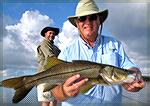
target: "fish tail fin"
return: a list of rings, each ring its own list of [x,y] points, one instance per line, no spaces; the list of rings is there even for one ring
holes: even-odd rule
[[[12,99],[13,103],[17,103],[23,99],[31,90],[34,86],[34,84],[29,84],[28,86],[26,85],[29,80],[27,79],[30,79],[30,76],[21,76],[23,77],[19,77],[7,79],[2,81],[0,85],[7,88],[13,88],[15,91],[16,89],[15,94],[13,97],[13,101]]]
[[[13,98],[12,102],[14,103],[17,103],[21,101],[22,99],[26,97],[26,96],[31,90],[34,86],[31,86],[27,88],[24,86],[23,87],[16,89],[15,96],[14,94]]]

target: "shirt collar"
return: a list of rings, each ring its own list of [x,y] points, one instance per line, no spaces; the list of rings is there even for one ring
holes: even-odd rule
[[[92,47],[85,41],[80,37],[79,38],[80,42],[82,43],[90,49],[90,48],[94,48],[98,46],[99,45],[101,41],[100,38],[100,34],[98,34],[98,37],[97,35],[96,39],[94,43],[94,46]]]

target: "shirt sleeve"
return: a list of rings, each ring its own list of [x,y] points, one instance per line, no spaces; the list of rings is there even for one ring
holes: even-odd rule
[[[38,57],[39,68],[38,66],[39,73],[40,72],[45,70],[44,67],[47,63],[48,61],[46,60],[50,57],[54,56],[54,54],[52,50],[52,48],[48,47],[49,46],[44,43],[43,43],[39,45],[37,49]]]
[[[125,52],[125,51],[121,43],[119,43],[119,47],[120,61],[120,67],[125,69],[134,68],[132,67],[137,67],[138,69],[138,66],[131,61]]]
[[[52,48],[51,48],[46,44],[42,44],[40,48],[43,53],[45,58],[49,57],[54,56],[54,54]]]
[[[67,49],[63,49],[58,56],[58,60],[59,59],[66,61],[67,61],[67,54],[66,56],[67,52]]]

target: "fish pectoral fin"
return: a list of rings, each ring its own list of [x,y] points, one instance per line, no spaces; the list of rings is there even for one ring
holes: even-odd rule
[[[80,93],[85,93],[94,86],[92,85],[86,85],[88,84],[84,85],[82,88],[81,86]]]
[[[89,90],[96,84],[98,84],[97,80],[95,79],[89,79],[87,83],[86,81],[86,84],[81,87],[80,92],[81,93],[85,93]]]
[[[46,84],[45,83],[43,92],[49,91],[58,85],[55,84],[53,85],[47,84]]]
[[[57,58],[53,56],[54,57],[48,57],[46,62],[47,62],[44,66],[44,71],[56,65],[63,63],[65,63],[65,61],[58,59]]]

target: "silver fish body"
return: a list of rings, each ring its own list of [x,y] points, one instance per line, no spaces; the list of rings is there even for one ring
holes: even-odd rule
[[[96,63],[88,61],[78,60],[76,60],[72,62],[67,62],[54,58],[56,57],[50,57],[47,64],[45,67],[45,71],[32,75],[18,77],[7,79],[2,81],[1,84],[3,87],[12,88],[16,90],[15,94],[13,98],[13,103],[17,103],[23,99],[30,91],[33,87],[38,85],[42,83],[48,83],[48,86],[46,86],[44,91],[46,91],[52,89],[54,86],[64,82],[66,79],[76,74],[80,74],[82,78],[87,78],[89,79],[88,83],[84,85],[81,91],[84,92],[87,87],[92,87],[94,83],[95,84],[104,84],[106,85],[119,84],[124,81],[128,79],[128,75],[131,75],[132,73],[132,72],[125,69],[118,68],[110,65]]]

